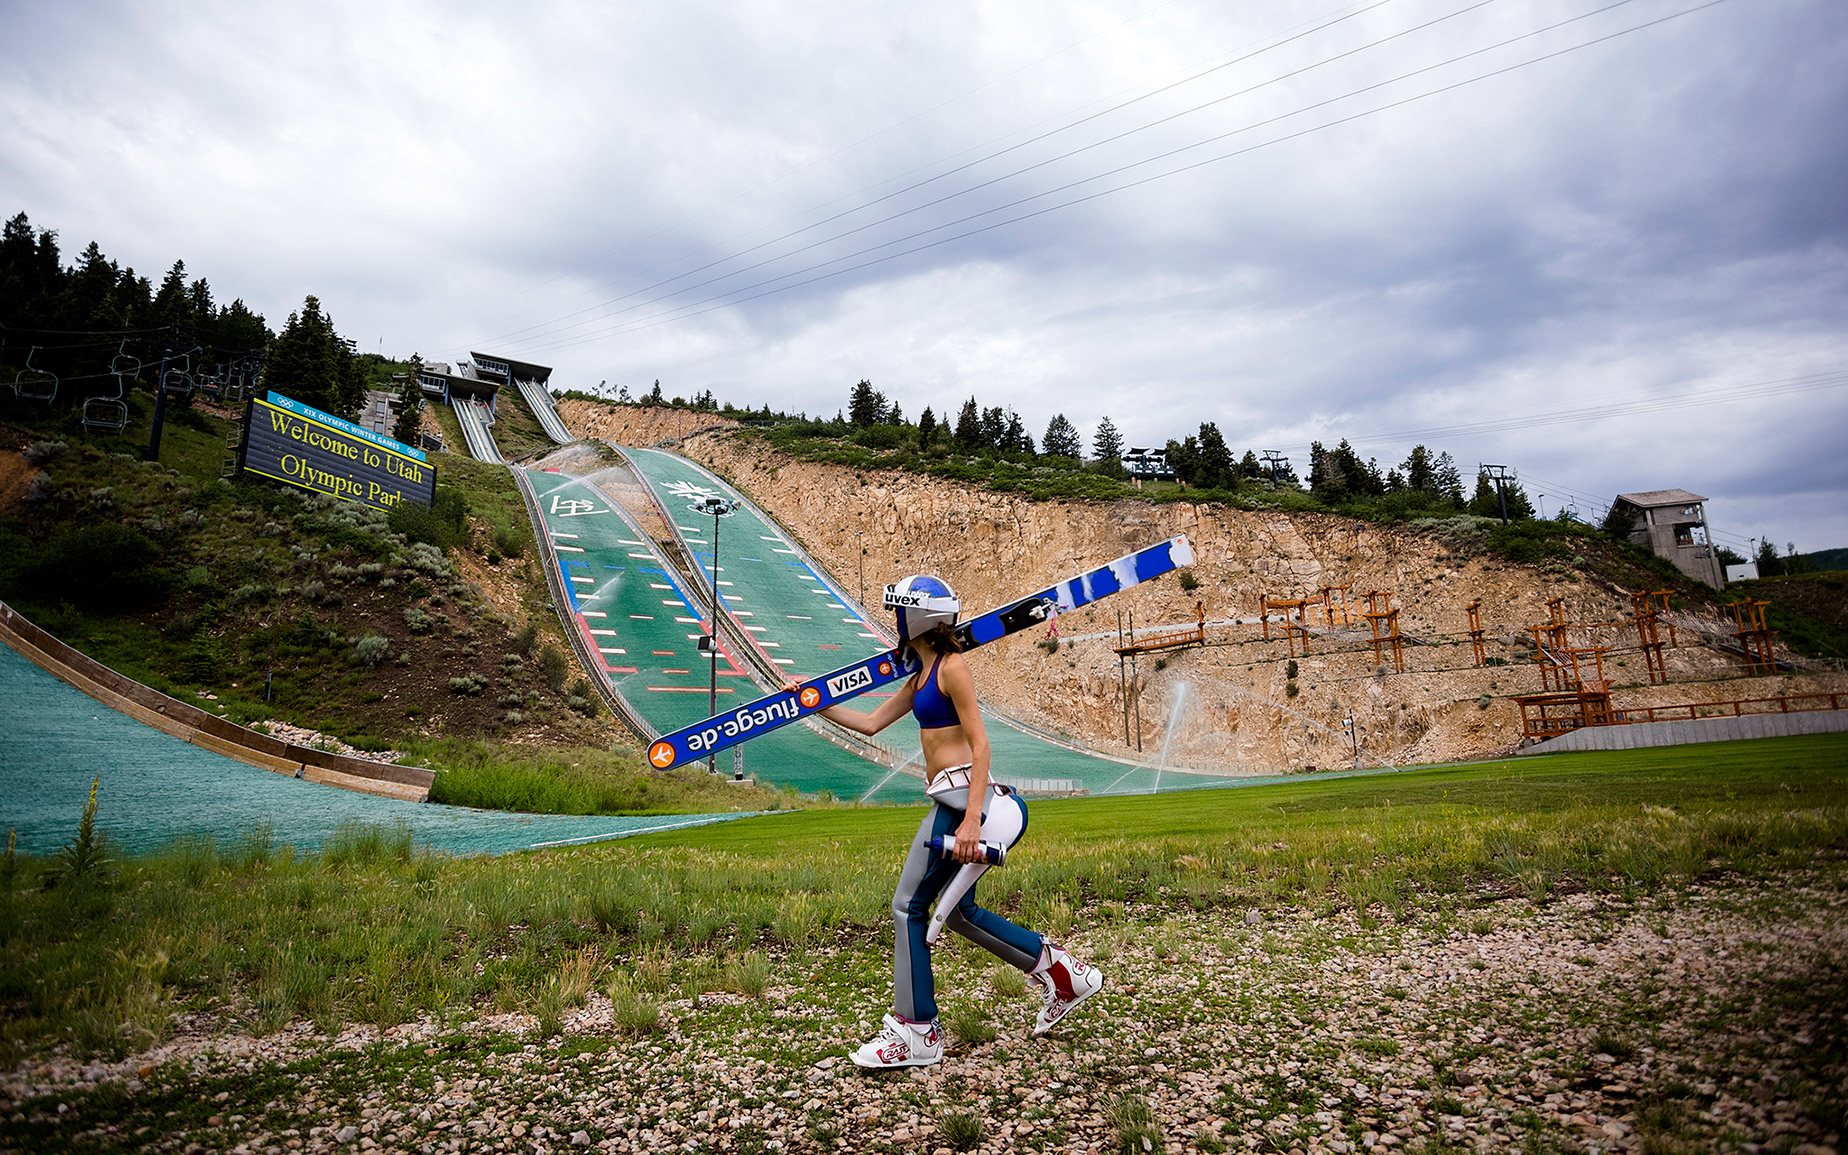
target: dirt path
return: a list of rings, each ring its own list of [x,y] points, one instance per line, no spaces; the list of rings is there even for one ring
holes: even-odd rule
[[[1169,912],[1111,906],[1086,913],[1070,941],[1106,970],[1110,985],[1049,1040],[1031,1041],[1032,996],[995,994],[985,956],[960,943],[937,956],[951,1056],[932,1070],[863,1076],[840,1056],[875,1025],[888,981],[884,943],[858,940],[777,958],[762,998],[708,992],[689,969],[664,975],[659,1033],[619,1033],[601,993],[565,1016],[562,1036],[540,1040],[529,1015],[501,1014],[317,1036],[306,1022],[258,1040],[196,1018],[162,1049],[116,1064],[39,1063],[10,1072],[0,1087],[0,1147],[39,1151],[75,1147],[283,1153],[305,1151],[945,1151],[973,1116],[985,1151],[1790,1151],[1813,1155],[1839,1146],[1848,1058],[1848,895],[1836,866],[1766,884],[1731,882],[1631,901],[1578,894],[1542,904],[1492,897],[1403,919],[1324,910]],[[1136,1104],[1148,1106],[1147,1129],[1134,1129]]]

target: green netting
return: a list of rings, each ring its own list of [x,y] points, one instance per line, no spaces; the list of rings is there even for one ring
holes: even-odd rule
[[[117,713],[48,674],[5,645],[0,645],[0,701],[6,702],[4,732],[0,736],[0,836],[16,829],[20,851],[42,855],[56,850],[73,836],[93,778],[100,778],[98,822],[115,844],[129,851],[147,851],[183,835],[201,835],[232,843],[254,830],[268,829],[274,841],[310,851],[342,826],[353,822],[408,826],[418,846],[462,854],[499,853],[559,842],[602,839],[740,817],[736,814],[633,817],[591,817],[511,814],[376,798],[251,767],[197,747]]]

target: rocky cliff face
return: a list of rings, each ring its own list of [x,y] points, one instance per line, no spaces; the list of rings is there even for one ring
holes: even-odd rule
[[[1555,597],[1572,623],[1624,622],[1628,597],[1564,564],[1542,569],[1478,555],[1434,532],[1361,523],[1331,515],[1248,512],[1217,505],[1032,501],[903,472],[868,471],[797,461],[753,441],[720,433],[695,436],[677,447],[734,483],[779,520],[849,588],[875,604],[884,583],[916,571],[943,575],[971,607],[990,607],[1034,587],[1176,534],[1188,534],[1198,558],[1192,592],[1169,576],[1058,620],[1055,639],[1034,631],[986,648],[972,662],[982,696],[1032,724],[1108,750],[1170,748],[1170,763],[1234,774],[1349,764],[1358,752],[1363,763],[1450,760],[1509,751],[1520,738],[1520,712],[1509,696],[1542,691],[1524,625],[1546,621]],[[1787,678],[1736,679],[1737,662],[1697,644],[1668,650],[1671,685],[1649,686],[1632,626],[1574,631],[1574,644],[1610,644],[1605,666],[1622,705],[1718,700],[1785,692]],[[1131,666],[1118,664],[1119,614],[1139,631],[1193,626],[1198,603],[1205,610],[1207,645],[1140,655]],[[1308,646],[1287,643],[1275,621],[1267,641],[1258,618],[1262,597],[1313,599]],[[1364,612],[1371,590],[1399,613],[1404,672],[1398,672],[1389,647],[1376,658]],[[1476,666],[1465,606],[1479,598],[1489,666]],[[1323,587],[1346,587],[1348,611],[1325,614],[1318,604]]]
[[[736,428],[738,423],[710,413],[702,413],[659,406],[618,405],[565,398],[557,403],[557,412],[567,428],[577,436],[612,441],[622,445],[652,446],[664,441],[682,438],[697,430],[716,428]]]

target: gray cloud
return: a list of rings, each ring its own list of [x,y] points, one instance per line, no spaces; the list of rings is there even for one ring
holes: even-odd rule
[[[1753,398],[1744,387],[1848,367],[1848,239],[1840,190],[1848,186],[1848,12],[1824,0],[1737,0],[1517,71],[1051,213],[745,302],[725,291],[877,244],[1220,135],[1224,141],[995,214],[1003,217],[1278,137],[1694,7],[1700,0],[1641,0],[1351,99],[1350,92],[1600,8],[1598,0],[1500,0],[1371,49],[1361,46],[1467,7],[1467,0],[1399,0],[668,288],[774,256],[766,268],[677,296],[639,290],[1353,11],[1329,0],[1237,10],[1181,0],[1144,6],[960,3],[902,12],[841,5],[548,6],[515,14],[495,6],[8,5],[9,60],[0,78],[0,198],[78,246],[90,239],[147,273],[177,257],[278,321],[310,291],[365,348],[439,356],[486,343],[557,366],[563,384],[625,383],[831,414],[864,376],[916,413],[970,396],[1021,410],[1037,433],[1060,410],[1087,430],[1107,412],[1133,441],[1161,441],[1214,419],[1241,448],[1349,439],[1386,462],[1411,448],[1383,433],[1732,388],[1742,399],[1598,421],[1424,438],[1466,463],[1503,460],[1586,500],[1675,484],[1712,495],[1716,526],[1817,547],[1848,544],[1840,431],[1848,425],[1848,387]],[[1041,161],[1029,172],[793,256],[793,248]],[[1173,114],[1176,119],[1107,144],[1104,138]]]

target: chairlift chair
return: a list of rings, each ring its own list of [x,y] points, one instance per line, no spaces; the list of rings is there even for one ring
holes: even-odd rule
[[[124,399],[128,382],[138,376],[141,366],[139,359],[127,353],[125,341],[121,349],[111,362],[110,373],[116,380],[117,390],[113,396],[96,395],[86,399],[82,409],[82,423],[87,430],[99,432],[121,432],[126,426],[130,410]]]
[[[190,354],[182,354],[179,360],[181,364],[170,366],[162,376],[159,386],[160,391],[169,395],[188,396],[193,392],[194,380],[190,372]]]
[[[199,381],[199,386],[212,400],[218,400],[222,398],[226,379],[226,367],[223,363],[219,363],[214,374],[208,377],[204,377]]]
[[[35,346],[29,351],[24,368],[18,372],[13,386],[17,399],[49,402],[54,399],[59,381],[56,375],[33,366],[32,361],[40,347]]]

